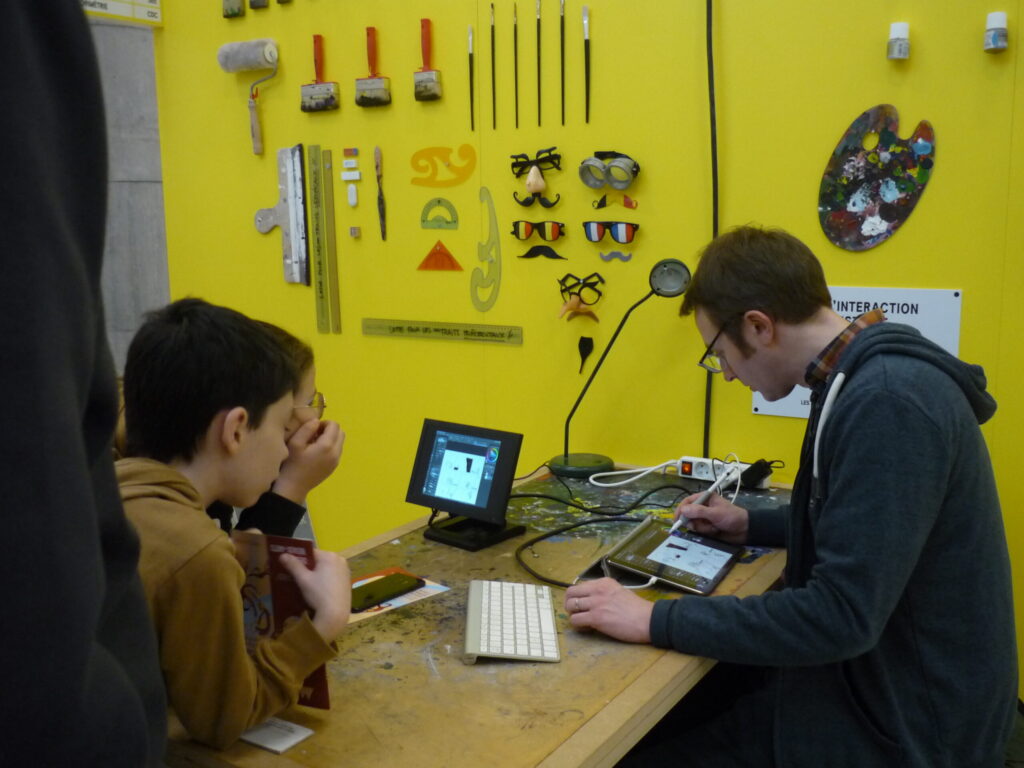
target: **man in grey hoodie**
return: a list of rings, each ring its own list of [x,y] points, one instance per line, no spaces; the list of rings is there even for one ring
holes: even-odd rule
[[[1017,699],[1017,667],[1009,556],[991,463],[979,426],[996,412],[981,368],[961,362],[907,326],[886,322],[878,309],[849,322],[833,311],[821,264],[803,243],[783,231],[743,227],[716,238],[705,248],[680,313],[691,314],[708,349],[699,364],[776,401],[800,384],[811,389],[811,410],[789,507],[773,510],[741,509],[717,495],[701,506],[688,497],[677,511],[696,531],[732,542],[786,546],[788,557],[783,589],[742,599],[727,596],[646,602],[609,579],[581,583],[567,591],[565,604],[573,626],[729,662],[770,668],[766,684],[709,724],[639,749],[626,760],[645,765],[772,766],[791,768],[995,768],[1002,765]]]

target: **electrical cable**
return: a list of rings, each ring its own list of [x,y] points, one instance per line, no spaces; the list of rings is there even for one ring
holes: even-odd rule
[[[669,504],[659,504],[651,503],[650,506],[670,507],[675,505],[677,499],[684,493],[688,494],[692,492],[690,488],[676,484],[669,484],[650,489],[639,496],[622,513],[615,515],[606,515],[606,513],[596,513],[605,516],[588,518],[584,520],[574,522],[540,534],[521,544],[515,551],[515,559],[524,570],[538,580],[554,586],[568,588],[571,584],[544,576],[529,566],[522,557],[522,552],[543,540],[586,525],[610,522],[619,522],[640,523],[646,518],[629,515],[634,510],[650,496],[662,490],[673,489],[682,492]],[[573,502],[542,494],[513,494],[512,497],[527,498],[546,498],[587,511],[594,512],[594,508],[588,508]]]
[[[530,477],[544,467],[548,467],[548,461],[543,462],[530,472],[524,475],[514,478],[513,481],[514,482],[520,481]]]

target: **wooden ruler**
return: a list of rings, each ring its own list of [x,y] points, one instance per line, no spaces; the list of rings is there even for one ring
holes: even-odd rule
[[[312,284],[314,289],[318,333],[328,333],[330,329],[330,306],[327,285],[325,221],[324,217],[322,153],[319,145],[308,145],[308,160],[311,242],[313,274]]]
[[[510,345],[523,345],[523,327],[480,324],[470,324],[394,319],[362,318],[362,334],[403,338],[434,339],[457,341],[482,342]]]
[[[331,333],[341,333],[341,317],[338,267],[336,245],[336,235],[334,209],[334,197],[332,171],[332,154],[330,150],[323,150],[322,154],[323,170],[323,196],[325,217],[327,284],[327,291],[329,299],[331,324]]]

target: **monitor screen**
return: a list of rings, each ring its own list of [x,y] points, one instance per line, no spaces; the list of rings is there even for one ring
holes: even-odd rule
[[[408,502],[495,525],[504,525],[506,508],[523,435],[490,429],[425,419],[421,434],[406,498]]]

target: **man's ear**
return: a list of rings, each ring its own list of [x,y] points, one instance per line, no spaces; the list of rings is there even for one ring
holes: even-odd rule
[[[758,344],[762,346],[769,346],[774,342],[776,335],[776,328],[774,320],[765,313],[759,310],[748,310],[744,315],[744,332],[749,333],[748,342]]]
[[[219,413],[216,421],[220,420],[219,431],[219,441],[223,449],[230,455],[234,455],[240,448],[248,431],[249,421],[247,410],[240,405]]]

